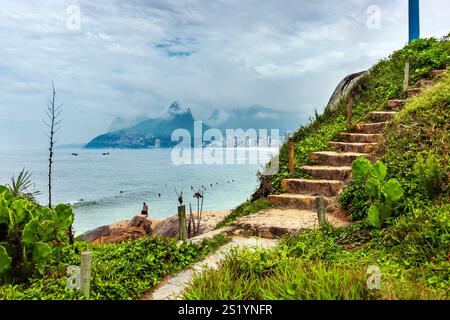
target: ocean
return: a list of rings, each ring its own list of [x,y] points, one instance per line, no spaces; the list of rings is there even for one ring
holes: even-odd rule
[[[75,216],[74,228],[76,235],[102,225],[109,224],[130,218],[141,212],[143,201],[149,205],[149,216],[161,219],[176,214],[178,203],[175,189],[183,192],[185,204],[196,203],[193,194],[201,188],[204,192],[204,211],[219,211],[230,210],[249,198],[258,186],[257,173],[265,162],[269,161],[270,153],[265,159],[260,154],[258,163],[232,164],[187,164],[177,165],[172,162],[171,149],[153,149],[135,150],[119,149],[109,150],[69,149],[61,148],[55,150],[53,173],[53,204],[68,203],[73,205]],[[43,192],[36,199],[41,203],[46,205],[48,195],[47,191],[48,157],[46,150],[22,150],[20,151],[0,151],[0,184],[7,184],[13,175],[17,176],[23,168],[31,172],[34,189]],[[79,155],[74,157],[73,152]]]

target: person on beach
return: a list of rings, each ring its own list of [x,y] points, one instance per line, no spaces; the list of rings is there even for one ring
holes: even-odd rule
[[[141,213],[143,215],[148,216],[148,206],[144,201],[143,205],[143,209]]]

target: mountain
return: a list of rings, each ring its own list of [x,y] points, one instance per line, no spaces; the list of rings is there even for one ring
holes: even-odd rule
[[[293,131],[309,120],[306,116],[302,116],[302,112],[289,112],[281,111],[257,105],[244,109],[233,109],[230,113],[226,114],[217,110],[213,111],[212,115],[205,121],[208,125],[216,127],[224,131],[227,129],[235,129],[240,128],[246,130],[252,128],[257,129],[278,129],[281,137],[288,131]]]
[[[119,117],[115,119],[111,125],[111,129],[120,128],[101,135],[95,138],[84,147],[89,148],[147,148],[155,146],[157,139],[160,139],[160,147],[171,147],[177,144],[177,142],[171,142],[171,136],[173,131],[180,128],[188,130],[193,138],[194,126],[194,118],[189,108],[183,110],[177,102],[173,102],[163,115],[157,118],[149,118],[143,115],[133,119],[128,119]],[[210,128],[216,128],[222,131],[224,136],[226,136],[226,129],[275,129],[279,129],[279,135],[283,136],[289,131],[294,131],[302,124],[307,122],[306,117],[302,117],[300,112],[287,112],[256,105],[246,109],[235,109],[229,112],[214,110],[203,125],[203,132]],[[124,125],[131,123],[133,124],[122,129]],[[145,119],[140,122],[139,119]]]
[[[149,120],[149,117],[145,115],[139,115],[133,118],[117,117],[112,121],[112,122],[108,130],[108,132],[118,131],[119,130],[133,126],[143,121],[148,120]]]
[[[193,138],[194,134],[194,118],[189,108],[182,110],[178,103],[174,102],[168,109],[165,114],[158,118],[149,119],[132,126],[101,135],[95,138],[84,147],[89,148],[147,148],[155,146],[156,140],[159,139],[161,147],[172,147],[179,142],[171,142],[171,133],[177,129],[184,129],[188,130]],[[203,124],[203,131],[207,130],[210,126]]]

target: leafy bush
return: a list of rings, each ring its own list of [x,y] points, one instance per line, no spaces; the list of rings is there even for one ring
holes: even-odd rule
[[[20,173],[16,179],[14,176],[11,179],[11,183],[6,185],[14,197],[18,197],[21,196],[33,201],[37,195],[41,193],[38,191],[29,191],[29,189],[32,185],[31,178],[32,174],[24,169]]]
[[[46,263],[51,258],[53,247],[63,245],[69,240],[66,233],[67,228],[73,223],[74,216],[70,206],[64,205],[59,205],[53,210],[41,207],[37,204],[23,197],[14,197],[12,193],[4,187],[0,187],[0,274],[3,275],[5,280],[14,278],[22,280],[31,275],[36,269],[42,274]]]
[[[374,165],[367,158],[360,157],[352,163],[352,174],[354,179],[362,181],[364,185],[364,189],[371,201],[371,205],[367,213],[367,219],[370,224],[375,227],[380,228],[383,224],[385,220],[391,217],[394,209],[394,204],[400,200],[403,196],[403,190],[397,179],[390,179],[386,182],[387,170],[387,166],[378,160]]]
[[[414,173],[418,186],[419,192],[421,192],[429,199],[433,199],[437,195],[441,193],[445,175],[442,169],[439,161],[436,155],[430,153],[425,160],[420,153],[414,166]]]
[[[352,221],[362,220],[366,218],[370,205],[370,199],[367,193],[360,191],[364,190],[365,182],[361,179],[353,179],[347,184],[345,188],[340,194],[338,200],[340,207],[345,210],[349,212],[349,219]]]

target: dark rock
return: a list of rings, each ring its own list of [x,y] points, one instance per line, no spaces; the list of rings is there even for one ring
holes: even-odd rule
[[[356,84],[357,80],[369,72],[370,71],[362,71],[360,72],[354,73],[347,76],[340,82],[334,91],[327,105],[325,110],[334,110],[340,102],[342,98],[344,98],[347,94],[353,87]]]

